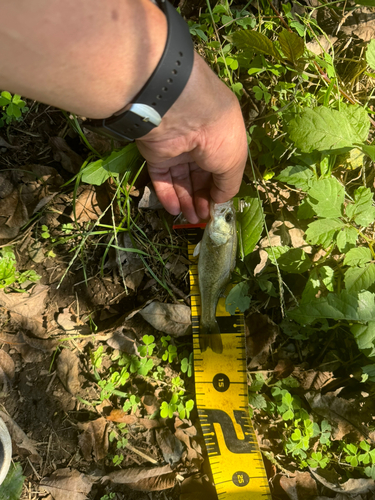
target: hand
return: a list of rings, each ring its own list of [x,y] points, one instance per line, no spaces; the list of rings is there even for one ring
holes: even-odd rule
[[[181,213],[193,224],[209,218],[209,203],[211,198],[216,204],[227,201],[238,193],[247,157],[247,141],[245,127],[237,98],[218,78],[196,53],[192,74],[182,94],[163,118],[160,126],[137,141],[138,148],[147,161],[149,173],[159,199],[168,212],[174,215]]]

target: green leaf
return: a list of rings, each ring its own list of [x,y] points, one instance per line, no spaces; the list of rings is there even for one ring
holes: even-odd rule
[[[267,407],[267,403],[263,395],[259,394],[251,393],[249,395],[249,405],[255,409],[262,410],[260,409],[264,409]]]
[[[349,293],[346,289],[339,294],[330,293],[325,297],[313,298],[307,303],[303,303],[297,308],[288,312],[288,316],[301,324],[312,324],[315,320],[323,318],[337,320],[368,321],[375,317],[375,305],[374,301],[375,295],[367,291],[356,294]]]
[[[355,2],[356,4],[368,6],[373,7],[375,6],[375,0],[355,0]]]
[[[363,143],[367,140],[370,128],[370,122],[368,114],[364,107],[359,105],[355,105],[343,104],[341,107],[340,112],[347,118],[353,129],[355,134],[355,142]]]
[[[279,41],[282,51],[287,59],[293,63],[299,59],[303,55],[304,51],[304,40],[296,34],[285,29],[283,29],[279,36]]]
[[[265,249],[269,256],[272,263],[274,263],[274,257],[272,251],[273,250],[276,259],[281,270],[290,273],[303,273],[309,269],[311,265],[310,259],[304,250],[300,248],[294,248],[290,249],[287,247],[273,247],[273,249]]]
[[[301,151],[307,153],[317,150],[319,151],[334,150],[353,147],[357,143],[362,143],[365,130],[366,132],[369,119],[367,112],[365,118],[361,111],[360,116],[366,121],[359,126],[357,122],[359,114],[356,110],[345,109],[340,111],[322,106],[313,109],[309,108],[305,108],[295,117],[286,124],[290,138]]]
[[[19,500],[22,492],[23,485],[25,478],[22,474],[22,466],[18,463],[12,464],[6,477],[4,481],[0,487],[0,500]]]
[[[345,193],[345,189],[336,178],[327,178],[323,179],[313,180],[311,183],[311,187],[308,192],[309,202],[316,214],[321,217],[332,218],[340,217],[342,215]]]
[[[310,187],[311,180],[314,178],[314,172],[307,166],[297,165],[287,167],[275,178],[280,181],[289,184],[293,185],[297,188],[307,191]]]
[[[101,185],[112,175],[116,176],[117,175],[131,170],[136,167],[141,156],[135,144],[130,144],[118,152],[112,152],[105,160],[101,159],[87,165],[82,172],[82,181],[94,185]]]
[[[369,156],[372,161],[375,161],[375,146],[374,146],[363,144],[362,146],[361,144],[361,149],[363,152],[364,153]],[[373,41],[375,41],[374,39]]]
[[[370,189],[362,186],[355,190],[354,197],[355,203],[347,205],[345,210],[346,214],[349,218],[354,220],[357,224],[361,226],[366,227],[374,221],[375,217],[375,207],[372,206],[373,196]]]
[[[263,212],[261,203],[255,195],[253,196],[244,196],[243,201],[244,207],[243,211],[237,214],[238,227],[239,231],[239,241],[240,253],[242,258],[251,253],[255,247],[263,231]]]
[[[344,223],[339,220],[335,219],[319,219],[309,224],[306,233],[306,240],[310,243],[316,245],[320,244],[326,249],[332,242],[334,238],[336,232],[340,229],[344,227]]]
[[[360,266],[372,260],[372,255],[370,249],[367,247],[357,247],[359,248],[354,248],[350,250],[346,255],[344,261],[344,265],[353,266]]]
[[[336,242],[339,249],[341,253],[346,253],[355,246],[359,235],[357,230],[353,227],[345,227],[338,233]]]
[[[369,44],[367,46],[366,55],[366,59],[367,63],[370,67],[370,68],[375,70],[375,40],[371,40]],[[373,4],[375,4],[374,0],[372,0]]]
[[[362,267],[351,267],[346,271],[344,279],[345,281],[346,289],[351,292],[358,292],[362,290],[367,290],[375,281],[375,263],[369,263]]]
[[[10,103],[6,109],[6,112],[8,116],[13,116],[17,118],[21,116],[22,114],[21,110],[20,109],[16,104],[12,103]]]
[[[261,53],[267,55],[274,57],[276,59],[280,59],[280,56],[275,46],[271,40],[260,32],[256,31],[245,30],[241,30],[236,32],[231,35],[233,42],[238,49],[245,50],[251,49],[257,54]]]
[[[332,292],[334,291],[334,271],[331,267],[327,266],[323,266],[318,270],[321,279],[323,283],[327,289],[328,290]]]
[[[368,365],[364,366],[361,368],[363,373],[367,375],[367,380],[369,380],[371,382],[375,382],[375,364],[370,364],[372,365]],[[372,339],[375,340],[375,337]],[[374,330],[374,334],[375,336],[375,332]],[[373,346],[373,341],[372,344]]]
[[[320,288],[320,282],[317,269],[313,269],[310,274],[309,278],[304,289],[302,293],[301,302],[301,303],[305,303],[308,302],[315,297],[318,292]]]
[[[309,201],[308,197],[306,197],[299,206],[298,209],[297,215],[298,219],[310,219],[314,217],[315,213],[313,208],[309,202]]]
[[[248,282],[244,281],[239,283],[231,289],[226,299],[225,304],[226,309],[231,315],[235,314],[237,308],[242,312],[246,311],[249,307],[251,299],[252,298],[248,295],[249,287]]]

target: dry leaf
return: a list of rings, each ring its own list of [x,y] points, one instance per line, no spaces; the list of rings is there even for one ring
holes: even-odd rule
[[[142,197],[138,204],[138,208],[144,209],[157,210],[163,208],[163,206],[160,202],[155,192],[153,185],[150,183],[146,186],[145,187],[144,192]]]
[[[175,337],[179,337],[187,334],[187,331],[191,324],[191,311],[188,306],[181,304],[167,304],[154,301],[140,311],[141,316],[157,330]]]
[[[278,363],[274,369],[273,373],[276,378],[276,379],[281,380],[288,377],[293,372],[295,368],[293,362],[288,358],[284,359],[279,359]]]
[[[79,381],[79,359],[73,352],[68,349],[63,349],[57,360],[57,374],[60,380],[68,392],[69,392],[74,396],[79,392],[81,385]]]
[[[26,455],[30,455],[30,460],[35,462],[42,460],[35,446],[37,444],[28,437],[25,433],[11,417],[6,413],[0,410],[0,416],[6,425],[8,429],[10,435],[12,439],[12,443],[17,449],[13,451],[14,455],[17,452],[21,454],[26,452]]]
[[[141,398],[141,400],[143,405],[148,415],[152,415],[158,411],[160,407],[160,403],[157,397],[153,395],[146,395]]]
[[[310,393],[305,394],[306,399],[314,411],[318,414],[328,419],[331,423],[336,423],[332,427],[332,438],[335,440],[342,440],[343,437],[349,435],[351,439],[358,441],[364,437],[368,439],[370,438],[369,433],[365,426],[361,423],[357,407],[346,400],[338,397],[335,393],[328,393],[323,396],[319,393]]]
[[[112,336],[107,340],[107,344],[114,349],[124,352],[128,354],[139,355],[137,348],[136,335],[132,330],[128,330],[123,327],[121,327],[114,331]]]
[[[12,384],[15,374],[15,367],[14,362],[10,355],[0,348],[0,383],[2,387],[2,393],[6,393]]]
[[[135,424],[140,425],[148,429],[160,427],[164,424],[155,419],[141,418],[132,415],[126,414],[122,409],[118,409],[116,410],[112,410],[109,416],[107,416],[107,420],[119,423],[125,423],[129,425],[133,425]]]
[[[167,428],[163,428],[155,431],[156,439],[163,456],[164,460],[172,466],[180,461],[184,448],[180,440]]]
[[[78,427],[84,431],[79,437],[79,444],[84,458],[91,461],[93,455],[96,462],[106,457],[108,452],[108,434],[106,430],[108,424],[105,418],[103,417],[86,423],[79,423]]]
[[[10,177],[9,172],[1,172],[0,175],[0,202],[1,204],[1,199],[5,198],[13,192],[14,186],[10,179]],[[1,211],[0,210],[0,215],[2,215]]]
[[[75,217],[78,223],[90,222],[91,221],[96,221],[102,213],[97,200],[95,188],[94,186],[86,186],[83,190],[79,195],[76,200],[75,207]]]
[[[158,491],[170,488],[174,486],[176,481],[176,473],[172,472],[170,465],[159,467],[153,467],[131,468],[113,472],[104,477],[103,480],[109,479],[112,482],[118,484],[126,484],[129,488],[140,491]]]
[[[317,486],[315,481],[309,472],[301,472],[303,473],[297,471],[295,477],[290,477],[282,476],[280,480],[280,484],[283,489],[287,494],[290,500],[315,500],[318,493]]]
[[[245,324],[248,330],[249,334],[246,339],[247,354],[251,359],[248,368],[254,368],[262,365],[267,360],[269,353],[271,344],[274,342],[279,332],[279,328],[267,315],[263,315],[259,313],[252,313],[246,317]]]
[[[211,483],[207,475],[200,473],[191,476],[184,480],[181,485],[181,491],[180,500],[217,500],[217,494],[215,488]]]
[[[60,162],[63,168],[69,172],[74,174],[78,173],[83,163],[82,158],[75,152],[71,149],[65,140],[61,137],[52,137],[48,140],[51,146],[54,154],[53,156],[55,161]]]
[[[354,495],[359,495],[369,493],[375,493],[375,482],[371,479],[350,479],[343,483],[339,484],[339,482],[332,483],[312,469],[311,468],[311,473],[315,478],[319,482],[327,488],[335,492],[339,493],[343,493],[351,496]]]
[[[62,313],[57,316],[56,322],[68,333],[72,335],[85,335],[90,333],[91,331],[89,327],[81,322],[74,314],[69,311],[69,308],[65,308]]]
[[[306,391],[322,391],[320,390],[334,379],[333,372],[328,371],[324,372],[313,370],[304,370],[297,366],[293,372],[293,376],[297,379],[300,384],[301,388]]]
[[[11,312],[12,321],[24,330],[29,331],[36,336],[40,338],[46,338],[46,330],[43,325],[43,319],[42,314],[45,309],[45,301],[49,290],[49,286],[38,284],[34,286],[30,293],[4,293],[4,289],[0,291],[0,305],[1,305]]]
[[[45,357],[44,353],[50,353],[54,351],[59,344],[59,340],[44,340],[31,338],[19,331],[17,335],[1,334],[1,340],[12,345],[22,356],[23,360],[27,363],[34,363],[43,361]]]
[[[52,494],[54,500],[85,500],[91,489],[94,481],[95,483],[95,478],[81,473],[79,471],[67,468],[63,469],[56,470],[50,477],[43,478],[40,484],[46,491]]]

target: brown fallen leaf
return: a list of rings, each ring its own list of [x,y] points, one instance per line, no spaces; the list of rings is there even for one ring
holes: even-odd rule
[[[333,440],[342,440],[343,437],[346,436],[357,441],[364,437],[373,441],[371,434],[365,426],[361,422],[357,407],[346,400],[337,396],[336,393],[328,393],[322,396],[320,393],[314,393],[310,392],[305,394],[306,399],[314,411],[318,414],[328,419],[331,423],[336,423],[332,427],[332,436]]]
[[[85,335],[91,332],[90,328],[85,324],[80,321],[75,315],[74,313],[70,312],[69,308],[65,308],[62,313],[58,314],[56,321],[60,327],[62,327],[68,334],[75,335]]]
[[[20,332],[15,335],[0,333],[0,341],[8,344],[15,348],[22,356],[23,360],[27,363],[43,361],[45,357],[44,353],[50,353],[54,351],[59,344],[59,340],[46,340],[31,338]]]
[[[180,500],[217,500],[217,494],[215,488],[211,483],[207,475],[201,473],[197,473],[189,477],[182,482],[181,487],[181,491]]]
[[[107,340],[107,344],[114,349],[124,352],[128,354],[139,355],[137,348],[137,338],[135,334],[131,329],[126,329],[123,325],[114,331],[112,336]]]
[[[112,472],[101,479],[104,480],[109,480],[114,483],[119,484],[126,484],[129,488],[140,491],[159,491],[173,487],[176,482],[176,473],[172,472],[170,465],[165,465],[167,466],[155,467],[130,468]]]
[[[11,181],[10,173],[9,171],[7,172],[1,172],[0,175],[0,199],[6,198],[9,194],[10,195],[14,188],[14,186],[12,182]],[[2,215],[1,211],[0,210],[0,215]],[[1,199],[0,202],[1,204]]]
[[[61,163],[62,167],[69,172],[74,174],[78,173],[83,163],[82,157],[75,152],[71,149],[65,140],[61,137],[56,137],[49,138],[49,142],[52,148],[54,160]]]
[[[29,293],[4,293],[4,290],[0,290],[0,304],[10,312],[12,321],[19,327],[26,331],[30,331],[34,335],[40,338],[44,338],[48,335],[43,325],[43,317],[42,315],[45,309],[45,303],[49,288],[48,286],[37,283]]]
[[[174,337],[178,337],[186,335],[191,325],[191,311],[189,307],[183,304],[168,304],[154,301],[140,311],[140,315],[157,330],[170,335]]]
[[[160,202],[157,196],[153,186],[150,182],[147,186],[145,186],[144,192],[141,199],[138,204],[138,208],[145,209],[153,210],[157,210],[163,208],[163,206]]]
[[[311,473],[317,481],[332,491],[339,493],[342,493],[351,497],[355,495],[359,495],[369,493],[375,494],[375,484],[374,480],[361,478],[362,479],[350,479],[345,482],[340,484],[338,481],[334,483],[330,482],[319,473],[312,469],[310,469]],[[325,473],[322,470],[321,473]],[[374,498],[373,496],[370,498]]]
[[[282,476],[280,479],[280,485],[287,494],[290,500],[315,500],[318,493],[316,482],[313,478],[309,472],[301,472],[303,473],[297,471],[295,477],[290,477]]]
[[[15,367],[14,362],[10,355],[0,348],[0,382],[2,395],[6,394],[11,386],[14,379],[15,373]]]
[[[83,455],[86,460],[91,461],[93,456],[96,461],[103,459],[107,456],[109,443],[108,438],[107,427],[108,423],[104,417],[101,417],[93,421],[78,424],[79,428],[84,431],[79,437],[79,445]]]
[[[246,345],[248,357],[252,359],[247,367],[251,369],[261,366],[267,359],[269,355],[271,345],[275,340],[279,332],[279,328],[267,315],[263,315],[259,313],[252,313],[246,317],[245,324],[247,328]]]
[[[334,379],[333,372],[328,371],[324,372],[313,370],[304,370],[299,367],[296,367],[293,372],[293,376],[297,379],[300,384],[301,388],[306,391],[319,391]]]
[[[295,369],[294,365],[291,360],[287,358],[288,359],[280,359],[274,369],[273,373],[276,378],[276,379],[281,380],[288,377],[294,370]]]
[[[202,450],[200,446],[191,436],[191,432],[196,432],[196,428],[192,426],[189,428],[184,428],[181,426],[176,429],[175,434],[176,438],[186,445],[187,454],[186,457],[189,462],[199,469],[204,460],[202,454]]]
[[[171,432],[169,428],[163,428],[155,431],[156,439],[163,456],[164,460],[172,466],[180,461],[184,448],[180,440]]]
[[[68,349],[63,349],[57,360],[57,374],[60,380],[68,392],[70,392],[73,396],[77,394],[80,390],[81,386],[79,379],[79,360],[77,356],[73,352]]]
[[[36,448],[36,443],[25,434],[25,433],[19,426],[6,412],[0,411],[0,417],[6,425],[10,435],[12,439],[13,449],[13,454],[19,453],[22,455],[28,455],[32,462],[39,462],[42,460]]]
[[[160,402],[158,398],[154,395],[146,395],[141,398],[141,400],[143,405],[148,415],[151,415],[155,413],[159,410],[160,406]]]
[[[89,493],[96,478],[83,474],[76,470],[72,470],[68,468],[56,470],[50,477],[43,478],[40,484],[46,491],[52,494],[54,500],[86,500],[87,496]]]
[[[140,425],[148,429],[162,427],[164,424],[155,419],[140,418],[133,415],[126,414],[123,410],[119,409],[111,411],[110,415],[106,417],[107,420],[119,423],[125,423],[129,425],[133,425],[135,424]]]
[[[95,187],[91,185],[89,186],[85,186],[83,190],[79,195],[76,200],[75,207],[75,217],[78,223],[90,222],[91,221],[96,221],[102,213],[97,200]]]

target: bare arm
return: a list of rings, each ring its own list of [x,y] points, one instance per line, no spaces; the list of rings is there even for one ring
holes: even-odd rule
[[[166,20],[159,8],[147,0],[32,0],[0,0],[0,88],[92,118],[106,118],[123,108],[138,93],[154,70],[163,52],[167,34]],[[148,163],[149,172],[160,200],[168,211],[177,215],[181,210],[192,223],[208,218],[210,198],[219,204],[232,198],[239,188],[247,156],[246,133],[238,101],[231,91],[221,82],[200,57],[196,54],[192,74],[183,92],[164,117],[160,126],[136,142]]]

